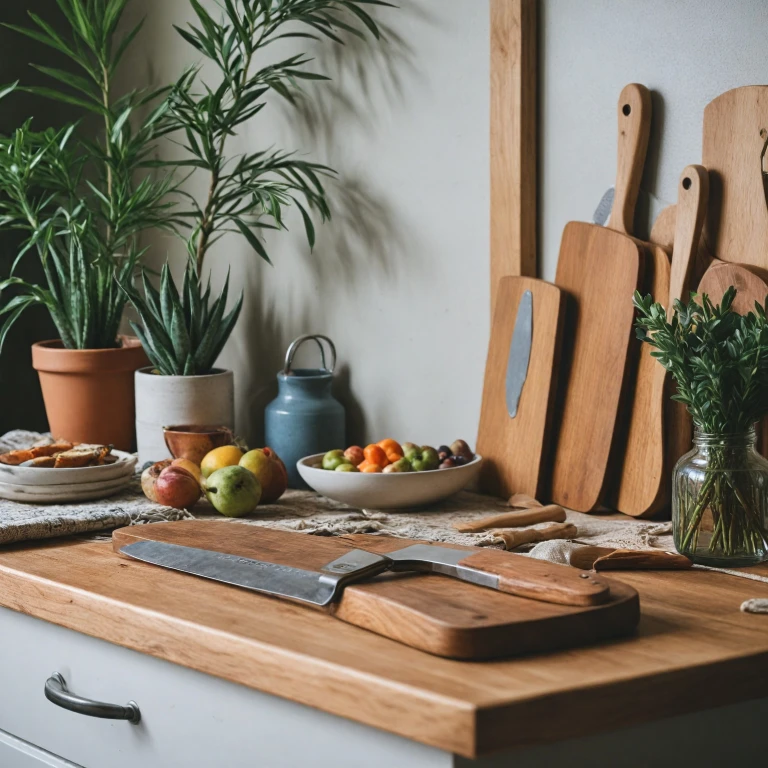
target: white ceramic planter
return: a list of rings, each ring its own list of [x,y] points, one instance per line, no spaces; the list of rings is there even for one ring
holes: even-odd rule
[[[143,368],[135,373],[136,413],[136,427],[139,467],[150,461],[155,462],[170,457],[164,440],[163,427],[172,425],[225,426],[234,431],[234,379],[232,371],[224,370],[207,375],[191,376],[165,376],[151,373],[152,368]]]

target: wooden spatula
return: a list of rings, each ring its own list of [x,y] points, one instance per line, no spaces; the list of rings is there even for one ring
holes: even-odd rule
[[[564,314],[564,295],[558,287],[544,281],[526,277],[506,277],[499,280],[485,373],[482,404],[476,451],[484,458],[479,487],[486,493],[506,497],[516,492],[535,497],[542,492],[545,473],[551,454],[552,409],[556,392],[556,376]]]
[[[623,89],[619,109],[621,126],[619,134],[619,155],[614,206],[609,226],[621,227],[621,232],[591,224],[572,222],[566,225],[562,238],[555,283],[567,292],[570,299],[564,346],[566,363],[559,374],[566,382],[558,415],[559,431],[554,458],[550,497],[557,503],[584,512],[592,511],[602,503],[608,481],[609,460],[619,424],[618,415],[623,398],[634,314],[631,295],[642,283],[645,250],[626,233],[630,226],[642,173],[642,163],[637,160],[644,156],[650,128],[650,95],[645,87],[634,84]]]

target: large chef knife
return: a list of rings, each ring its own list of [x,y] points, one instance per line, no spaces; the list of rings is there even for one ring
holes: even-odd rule
[[[567,605],[595,605],[609,600],[610,588],[600,577],[565,566],[552,564],[498,550],[468,550],[421,544],[412,545],[385,555],[353,549],[315,571],[203,549],[144,539],[121,547],[119,552],[138,560],[252,590],[320,606],[326,606],[339,598],[344,587],[386,571],[425,571],[447,575],[468,582],[523,597]]]

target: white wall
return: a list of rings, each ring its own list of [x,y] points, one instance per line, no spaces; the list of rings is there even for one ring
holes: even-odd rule
[[[299,150],[339,170],[339,184],[332,187],[334,221],[320,230],[316,251],[309,256],[298,227],[269,241],[275,268],[259,263],[240,239],[224,240],[209,259],[219,282],[230,263],[237,282],[245,286],[246,304],[240,324],[220,361],[237,372],[239,429],[253,440],[260,440],[263,408],[274,394],[274,378],[289,340],[306,331],[325,332],[337,342],[341,364],[339,393],[349,408],[354,440],[388,436],[436,444],[460,436],[475,439],[488,331],[488,170],[489,20],[487,0],[401,0],[399,10],[382,10],[377,17],[387,29],[388,43],[377,48],[324,46],[312,52],[335,81],[312,90],[312,109],[299,115],[277,104],[258,117],[238,141],[243,150],[272,144]],[[540,270],[544,278],[553,279],[562,228],[569,219],[587,220],[615,174],[616,104],[622,86],[636,80],[653,90],[654,121],[636,234],[647,235],[656,212],[674,200],[678,175],[686,164],[701,160],[701,117],[705,103],[730,87],[767,81],[768,2],[761,0],[540,0]],[[137,81],[148,71],[158,80],[167,80],[195,58],[169,27],[189,17],[188,0],[137,0],[136,12],[148,12],[151,23],[135,63]],[[178,265],[183,252],[177,243],[163,242],[159,252],[170,251]]]
[[[333,83],[313,86],[311,107],[300,114],[281,104],[273,104],[251,123],[232,149],[250,150],[271,145],[299,150],[339,171],[339,183],[331,185],[334,221],[320,229],[315,251],[310,255],[299,226],[268,241],[275,268],[261,263],[240,237],[224,240],[208,258],[219,283],[230,263],[236,283],[245,286],[246,302],[239,324],[219,363],[236,371],[238,429],[255,442],[261,438],[263,408],[275,394],[275,378],[290,340],[304,332],[324,332],[336,342],[339,354],[339,395],[348,406],[353,440],[387,437],[433,443],[475,439],[488,332],[489,154],[489,15],[487,3],[476,0],[402,0],[399,9],[385,9],[375,14],[386,32],[386,44],[310,47],[320,69],[333,77]],[[152,25],[135,60],[135,79],[140,81],[148,70],[158,82],[169,79],[197,57],[170,28],[190,17],[188,0],[163,0],[135,9],[148,14]],[[168,239],[155,245],[181,263],[184,248]]]
[[[652,90],[654,112],[650,147],[639,205],[636,235],[648,236],[653,218],[663,206],[675,202],[678,178],[687,164],[701,161],[702,123],[704,105],[722,92],[738,86],[768,82],[766,35],[768,28],[768,2],[760,0],[541,0],[541,115],[540,175],[542,191],[540,257],[543,276],[553,280],[562,229],[567,220],[590,220],[603,191],[614,182],[616,161],[616,106],[621,89],[629,82],[641,82]]]

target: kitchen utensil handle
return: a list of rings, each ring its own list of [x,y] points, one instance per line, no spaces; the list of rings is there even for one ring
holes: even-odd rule
[[[459,567],[478,572],[481,578],[490,574],[499,578],[495,588],[500,591],[526,598],[567,605],[582,606],[601,604],[609,599],[610,587],[597,575],[584,573],[570,566],[556,565],[522,555],[517,555],[499,550],[486,549],[472,554],[458,563]]]
[[[692,268],[698,249],[707,209],[709,189],[709,178],[707,169],[700,165],[693,164],[686,167],[681,175],[678,186],[678,200],[676,210],[676,222],[670,278],[670,291],[668,307],[668,316],[673,312],[675,300],[680,299],[686,303],[688,299],[687,292]]]
[[[625,234],[631,234],[650,133],[651,115],[652,109],[650,91],[643,85],[634,83],[625,86],[621,93],[618,105],[618,138],[617,171],[614,201],[607,227]]]
[[[324,335],[318,334],[307,334],[296,338],[290,345],[286,353],[284,368],[283,373],[290,373],[294,355],[298,349],[305,341],[314,340],[318,346],[320,351],[323,369],[331,373],[334,371],[337,359],[335,346],[330,338]],[[320,340],[326,341],[331,354],[331,363],[330,368],[326,365],[325,351]]]
[[[94,717],[117,720],[126,720],[134,724],[139,724],[141,717],[139,707],[134,701],[130,701],[125,705],[120,705],[105,703],[81,697],[68,691],[65,680],[59,672],[55,672],[46,680],[44,692],[47,699],[58,706],[76,713]]]

